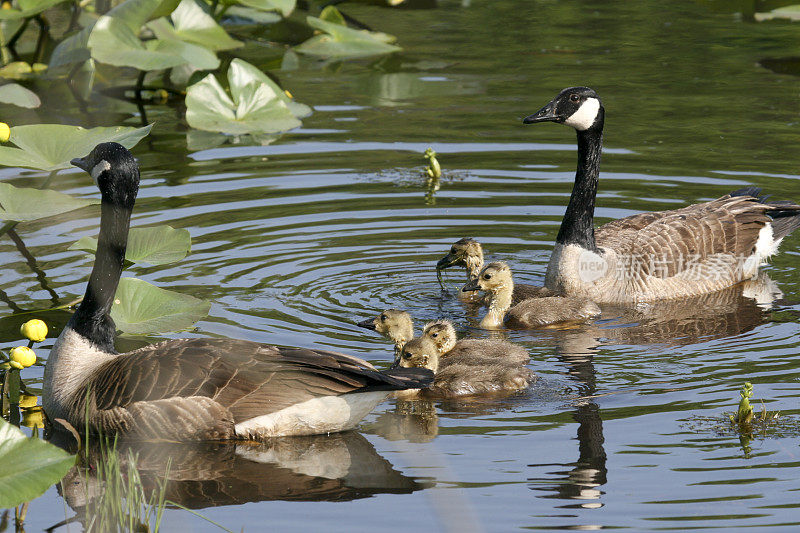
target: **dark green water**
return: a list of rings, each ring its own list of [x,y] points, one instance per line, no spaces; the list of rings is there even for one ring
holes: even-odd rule
[[[800,133],[800,78],[762,68],[761,60],[800,55],[800,23],[749,23],[723,2],[474,1],[442,1],[436,10],[397,10],[345,5],[342,9],[380,30],[397,35],[405,51],[394,58],[323,66],[310,63],[278,75],[297,100],[316,108],[301,128],[266,146],[225,146],[196,152],[187,148],[186,132],[170,109],[150,109],[154,133],[135,150],[144,172],[134,225],[169,224],[191,231],[194,252],[176,265],[131,268],[128,274],[213,301],[212,314],[191,333],[341,350],[382,364],[392,358],[389,344],[352,324],[387,307],[404,307],[421,321],[444,316],[454,320],[464,335],[481,336],[468,309],[439,291],[433,266],[457,238],[470,235],[483,243],[490,258],[508,260],[520,280],[541,284],[575,171],[575,137],[571,129],[551,124],[523,127],[520,119],[545,104],[564,86],[588,85],[598,90],[606,108],[605,146],[597,212],[598,223],[642,211],[674,208],[716,197],[746,185],[758,185],[774,197],[800,200],[797,141]],[[172,451],[175,457],[197,456],[203,466],[179,465],[206,482],[174,489],[189,505],[232,530],[367,530],[507,531],[517,529],[691,529],[750,527],[792,531],[800,524],[800,459],[798,337],[800,234],[787,238],[766,273],[784,295],[769,307],[732,293],[658,309],[607,309],[599,322],[577,329],[509,333],[509,338],[528,347],[539,380],[524,394],[500,400],[381,405],[362,423],[360,436],[285,443],[262,455],[274,462],[265,468],[241,450]],[[92,262],[84,253],[65,251],[70,242],[97,231],[97,211],[85,210],[18,229],[61,302],[81,294]],[[20,308],[44,307],[51,297],[7,237],[0,242],[0,289]],[[726,424],[743,381],[751,381],[769,411],[781,411],[780,422],[747,444]],[[36,532],[73,514],[54,488],[32,504],[26,530]],[[446,174],[432,204],[426,201],[422,151],[434,146]],[[167,512],[166,530],[218,531],[216,527],[181,511]],[[98,196],[87,176],[77,172],[61,176],[57,189],[83,196]],[[39,176],[5,169],[0,178],[22,186]],[[464,275],[452,272],[447,285],[457,290]],[[94,117],[94,123],[115,123],[119,117]]]

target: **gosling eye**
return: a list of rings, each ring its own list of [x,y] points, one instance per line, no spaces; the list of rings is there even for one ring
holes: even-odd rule
[[[569,98],[571,102],[577,103],[580,99],[580,96],[576,93],[572,93]]]
[[[439,334],[437,333],[433,333],[432,332],[431,337],[435,338],[438,337]]]
[[[381,322],[382,321],[386,321],[387,320],[387,316],[384,314],[383,313],[380,317]]]
[[[412,356],[412,354],[404,352],[401,357],[405,359],[410,359]]]
[[[488,280],[492,278],[491,274],[487,274],[489,273],[485,274],[484,273],[483,279]]]

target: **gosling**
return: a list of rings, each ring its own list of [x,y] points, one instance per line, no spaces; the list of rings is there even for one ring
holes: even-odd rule
[[[491,262],[483,268],[477,278],[464,286],[463,291],[483,290],[487,292],[489,310],[479,325],[486,329],[498,329],[504,326],[516,329],[524,329],[540,327],[559,323],[582,322],[600,315],[601,311],[597,304],[589,300],[575,297],[558,297],[554,296],[528,299],[514,305],[511,297],[514,287],[512,272],[505,262]]]
[[[394,344],[394,348],[395,360],[399,359],[403,346],[414,337],[414,331],[413,320],[409,313],[401,310],[393,309],[387,309],[376,317],[364,320],[357,323],[358,326],[375,331],[390,339]]]
[[[438,261],[436,266],[437,272],[453,266],[463,266],[466,271],[468,285],[476,279],[484,266],[484,258],[482,246],[479,242],[471,238],[462,238],[454,243],[447,255]],[[552,296],[553,292],[545,287],[526,284],[515,284],[512,293],[512,304],[516,304],[526,299]],[[462,299],[488,305],[488,299],[481,296],[477,291],[463,288],[459,294]]]
[[[397,397],[408,399],[415,397],[429,398],[434,397],[443,398],[485,394],[510,393],[525,389],[535,378],[533,372],[522,364],[482,357],[440,357],[439,350],[435,342],[426,335],[411,340],[404,346],[399,359],[393,366],[408,367],[423,367],[432,370],[435,375],[433,384],[428,388],[403,391]]]
[[[530,358],[529,353],[523,347],[504,340],[484,339],[467,339],[457,340],[455,327],[449,320],[440,319],[426,324],[424,328],[422,336],[430,338],[436,346],[439,356],[448,360],[460,359],[473,361],[479,357],[491,361],[503,361],[509,363],[526,364]]]

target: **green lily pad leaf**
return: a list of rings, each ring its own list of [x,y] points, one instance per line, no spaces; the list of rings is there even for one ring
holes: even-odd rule
[[[147,25],[159,39],[172,39],[194,43],[208,48],[215,51],[227,50],[243,46],[243,43],[230,37],[224,29],[193,0],[182,0],[171,16],[172,24],[165,17],[151,22]]]
[[[346,26],[346,22],[344,17],[338,9],[331,4],[323,9],[321,13],[319,19],[339,25]]]
[[[272,12],[261,11],[250,7],[232,6],[226,10],[226,17],[237,17],[263,24],[273,24],[283,19],[279,14]]]
[[[788,19],[794,21],[800,20],[800,5],[795,4],[774,9],[768,12],[755,13],[754,17],[756,21],[763,21],[777,19]]]
[[[24,87],[15,83],[11,83],[0,86],[0,102],[14,105],[19,107],[30,108],[35,108],[41,106],[41,101],[35,93]]]
[[[38,169],[48,171],[71,168],[70,160],[77,157],[85,157],[98,143],[115,141],[130,149],[149,133],[152,125],[140,128],[122,127],[101,127],[86,129],[76,126],[53,124],[39,124],[35,125],[16,126],[11,128],[10,141],[18,147],[0,146],[0,165]]]
[[[64,213],[100,202],[96,200],[88,200],[76,198],[59,192],[47,189],[18,188],[6,183],[0,182],[0,220],[21,222],[35,220]]]
[[[153,227],[141,228],[132,228],[129,232],[125,260],[136,263],[147,263],[151,265],[161,265],[176,262],[186,257],[191,248],[191,239],[189,231],[185,229],[175,229],[167,225]],[[68,250],[82,250],[95,253],[97,246],[97,239],[86,236],[71,245]]]
[[[36,15],[59,3],[67,0],[18,0],[18,8],[11,7],[10,9],[4,9],[0,10],[0,21],[5,20],[11,20],[28,18]]]
[[[292,13],[296,6],[296,0],[238,0],[240,4],[254,8],[263,11],[276,11],[281,13],[283,17],[287,17]]]
[[[210,302],[187,295],[159,288],[137,278],[121,278],[111,311],[111,316],[119,330],[125,333],[134,335],[164,333],[187,329],[199,320],[207,316],[211,306]]]
[[[296,115],[304,116],[311,111],[309,107],[294,102],[267,76],[251,65],[239,59],[234,59],[228,71],[228,77],[231,95],[227,94],[214,76],[210,74],[187,89],[186,104],[187,109],[186,118],[190,126],[197,129],[233,134],[262,133],[273,133],[290,130],[301,125]]]
[[[395,40],[394,36],[378,32],[372,32],[364,30],[356,30],[337,23],[327,21],[314,17],[308,16],[306,20],[309,25],[323,33],[315,36],[295,47],[295,51],[309,55],[328,58],[363,57],[392,53],[402,50],[399,46],[391,44]]]
[[[16,427],[0,418],[0,463],[3,467],[0,471],[0,508],[10,508],[39,497],[51,486],[61,480],[75,463],[75,457],[54,445],[37,438],[29,438]]]
[[[111,65],[131,67],[145,71],[166,69],[187,63],[201,69],[216,69],[220,64],[214,53],[202,46],[173,39],[156,39],[142,42],[123,20],[109,16],[99,18],[88,40],[88,46],[94,59]]]

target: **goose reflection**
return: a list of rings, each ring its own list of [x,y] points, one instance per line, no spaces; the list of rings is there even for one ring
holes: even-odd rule
[[[158,489],[160,479],[165,484],[165,500],[193,509],[268,500],[301,501],[349,501],[384,493],[407,494],[431,486],[430,481],[408,477],[394,469],[360,433],[344,432],[328,435],[275,438],[262,442],[209,442],[203,443],[119,442],[116,449],[125,470],[130,450],[137,458],[136,463],[146,494]],[[60,483],[59,491],[67,503],[81,518],[87,505],[104,490],[102,481],[97,478],[97,468],[75,466]],[[71,435],[58,432],[50,441],[74,453],[75,441]],[[92,444],[86,456],[90,466],[101,457],[99,444]]]
[[[561,506],[565,508],[596,508],[602,506],[603,486],[607,481],[607,457],[604,447],[602,410],[591,398],[597,393],[597,377],[593,358],[601,345],[626,344],[639,345],[658,344],[670,346],[684,345],[740,335],[770,320],[769,311],[784,296],[774,283],[764,272],[758,277],[725,290],[696,297],[625,308],[603,308],[603,315],[616,317],[603,323],[586,325],[577,329],[541,330],[536,332],[540,341],[546,339],[553,343],[569,378],[575,382],[580,399],[574,402],[571,416],[577,424],[578,457],[574,462],[563,464],[530,464],[529,469],[544,470],[544,474],[528,477],[531,490],[544,493],[541,497],[576,501]]]

